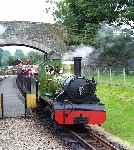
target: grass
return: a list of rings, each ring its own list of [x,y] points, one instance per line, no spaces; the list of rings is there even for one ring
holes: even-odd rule
[[[107,119],[104,125],[104,128],[109,132],[133,144],[134,144],[134,88],[129,87],[113,86],[105,84],[98,84],[97,89],[97,94],[102,100],[105,103],[107,112]]]

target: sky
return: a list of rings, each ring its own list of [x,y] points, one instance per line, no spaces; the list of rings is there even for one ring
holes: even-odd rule
[[[46,3],[54,0],[1,0],[0,3],[0,21],[11,21],[15,20],[20,21],[28,21],[39,22],[54,23],[54,20],[52,14],[51,16],[52,10],[52,5],[50,3]],[[48,13],[46,13],[46,8],[49,8],[50,6],[50,12]],[[56,0],[55,0],[53,1],[58,1]]]
[[[4,50],[8,50],[11,54],[11,55],[15,55],[14,54],[16,50],[17,49],[21,49],[24,53],[25,54],[26,54],[31,51],[40,52],[36,50],[28,47],[22,46],[6,46],[4,47],[0,47]]]
[[[53,1],[60,1],[58,0],[0,0],[0,21],[26,21],[39,22],[50,23],[54,23],[54,19],[52,14],[53,6],[50,2]],[[24,50],[24,53],[26,53],[33,50],[27,47],[19,47],[13,46],[11,47],[1,47],[5,50],[9,50],[12,54],[14,53],[16,49],[20,49]],[[46,11],[49,10],[49,12]],[[47,3],[48,2],[50,3]]]

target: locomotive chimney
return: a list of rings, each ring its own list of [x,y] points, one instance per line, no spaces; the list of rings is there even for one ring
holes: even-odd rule
[[[82,57],[74,57],[74,75],[79,76],[81,76],[81,63]]]

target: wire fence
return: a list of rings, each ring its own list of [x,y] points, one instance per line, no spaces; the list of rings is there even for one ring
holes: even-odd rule
[[[103,68],[99,68],[91,66],[82,66],[82,75],[89,79],[91,79],[93,76],[97,82],[98,83],[108,84],[122,86],[127,86],[134,87],[134,70],[129,70],[129,71],[125,68],[111,68],[107,67]]]

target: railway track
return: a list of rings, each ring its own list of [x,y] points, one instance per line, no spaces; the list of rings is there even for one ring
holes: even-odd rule
[[[120,150],[114,146],[114,145],[107,141],[96,133],[91,129],[87,127],[85,131],[80,132],[80,129],[79,131],[71,130],[69,131],[72,136],[77,139],[80,144],[88,150]]]
[[[91,150],[125,150],[123,149],[117,148],[116,146],[112,144],[107,140],[101,136],[92,129],[91,130],[90,126],[83,127],[79,127],[77,128],[76,126],[72,127],[67,127],[55,126],[55,127],[51,124],[53,124],[51,119],[48,116],[44,117],[48,119],[48,122],[52,128],[56,131],[58,135],[62,137],[62,139],[66,141],[66,137],[68,139],[74,139],[70,141],[72,142],[70,143],[75,143],[73,144],[77,146],[80,145],[84,148],[82,149]],[[67,143],[69,144],[69,141],[67,140],[68,142]]]

